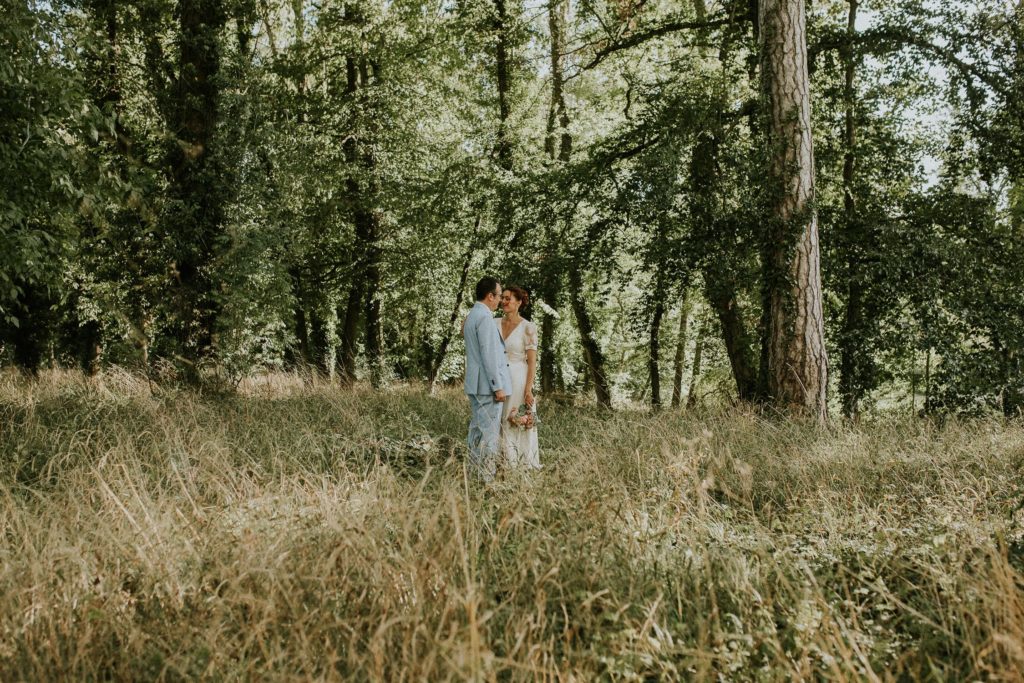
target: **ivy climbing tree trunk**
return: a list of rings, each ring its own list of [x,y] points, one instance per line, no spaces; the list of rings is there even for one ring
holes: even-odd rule
[[[769,389],[773,400],[780,408],[809,416],[821,422],[827,421],[827,355],[825,350],[817,213],[814,206],[814,164],[808,79],[804,0],[761,0],[759,8],[759,34],[762,81],[768,110],[771,151],[768,180],[773,203],[773,223],[769,236],[769,261],[766,265],[769,311]]]
[[[219,310],[216,281],[211,271],[214,261],[224,248],[223,220],[226,197],[226,180],[218,162],[215,140],[220,104],[221,33],[228,17],[220,0],[180,0],[177,9],[179,24],[178,67],[167,109],[169,126],[174,139],[169,147],[169,182],[166,227],[173,244],[171,269],[174,318],[171,325],[175,339],[174,355],[179,362],[183,378],[192,384],[200,382],[200,363],[212,353],[214,330]]]

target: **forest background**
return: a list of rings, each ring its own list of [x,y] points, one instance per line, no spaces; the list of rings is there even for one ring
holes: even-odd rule
[[[597,402],[689,403],[740,400],[854,416],[877,405],[906,411],[1018,414],[1024,401],[1024,4],[1002,0],[971,2],[811,2],[793,37],[773,28],[805,13],[800,3],[690,0],[507,0],[311,2],[307,0],[78,0],[13,3],[0,30],[0,184],[0,338],[4,362],[34,371],[48,364],[142,368],[151,378],[229,389],[243,377],[271,369],[299,369],[339,380],[451,382],[462,370],[457,325],[476,277],[487,272],[531,290],[542,339],[539,384],[548,396],[592,393]],[[792,75],[804,87],[803,109],[788,109],[780,84]],[[804,134],[813,137],[813,155],[790,155]],[[785,386],[796,357],[798,387]]]
[[[1024,111],[1024,3],[1018,0],[322,0],[6,0],[0,31],[0,680],[1020,680],[1024,665]],[[460,320],[483,273],[529,288],[540,333],[541,471],[480,485],[467,476]]]

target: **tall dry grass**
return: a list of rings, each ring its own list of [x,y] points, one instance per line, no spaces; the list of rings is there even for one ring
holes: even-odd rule
[[[160,389],[128,375],[109,373],[98,380],[51,372],[34,381],[0,374],[0,678],[6,680],[179,679],[560,680],[1021,680],[1024,666],[1023,426],[985,421],[946,424],[882,419],[859,426],[836,426],[827,432],[742,412],[606,414],[591,408],[549,410],[542,428],[544,471],[527,477],[509,476],[488,489],[466,478],[462,465],[467,406],[457,393],[431,398],[418,389],[344,391],[281,377],[245,384],[238,396],[208,398]]]

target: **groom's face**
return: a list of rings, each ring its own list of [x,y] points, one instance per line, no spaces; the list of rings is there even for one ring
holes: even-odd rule
[[[495,311],[501,299],[502,291],[500,283],[496,288],[495,291],[488,295],[483,302],[492,312]]]

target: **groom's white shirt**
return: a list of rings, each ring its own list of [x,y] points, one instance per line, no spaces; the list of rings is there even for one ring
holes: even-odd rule
[[[487,306],[480,302],[476,302],[467,317],[464,332],[466,352],[466,368],[464,384],[464,390],[467,395],[492,395],[499,389],[510,395],[512,389],[510,375],[503,341],[497,327],[494,323],[493,314]]]

